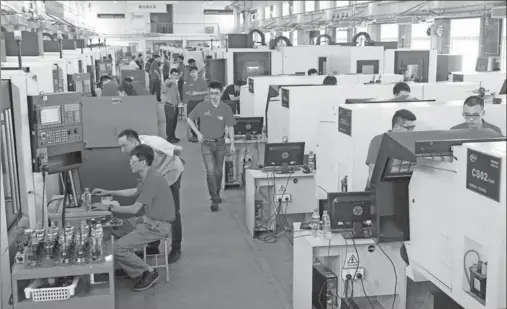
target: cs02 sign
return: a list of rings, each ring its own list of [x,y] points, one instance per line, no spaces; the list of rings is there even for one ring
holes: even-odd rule
[[[466,188],[471,191],[473,191],[486,197],[499,202],[500,198],[501,160],[502,159],[479,152],[472,149],[468,149],[467,154]]]

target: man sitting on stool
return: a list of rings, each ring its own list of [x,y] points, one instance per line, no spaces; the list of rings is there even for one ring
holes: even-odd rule
[[[144,245],[167,238],[171,235],[171,224],[175,218],[175,207],[173,197],[169,186],[163,176],[151,168],[154,158],[154,152],[152,148],[146,145],[137,145],[130,153],[130,164],[132,171],[140,176],[142,180],[139,190],[139,195],[134,205],[121,206],[116,202],[112,202],[108,205],[94,204],[95,208],[109,211],[116,214],[136,214],[143,210],[144,214],[141,221],[121,238],[116,241],[114,250],[115,260],[120,269],[116,273],[116,277],[140,278],[134,287],[134,291],[143,291],[153,286],[159,280],[159,275],[155,269],[143,261],[143,259],[136,255],[133,250]]]

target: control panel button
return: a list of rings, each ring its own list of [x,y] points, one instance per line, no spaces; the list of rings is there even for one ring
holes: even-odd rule
[[[46,133],[45,132],[41,132],[40,136],[41,138],[42,139],[46,139]]]

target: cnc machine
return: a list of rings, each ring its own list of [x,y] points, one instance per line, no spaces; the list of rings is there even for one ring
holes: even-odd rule
[[[390,133],[384,134],[372,179],[373,208],[373,233],[379,242],[389,242],[405,240],[407,249],[410,268],[434,284],[446,297],[436,297],[434,308],[455,308],[478,309],[500,309],[506,307],[506,236],[505,180],[506,146],[505,138],[490,130],[453,130],[449,131],[435,131]]]
[[[437,50],[424,50],[402,49],[396,49],[394,50],[385,50],[384,55],[384,73],[395,73],[399,74],[401,70],[407,71],[405,72],[407,80],[418,82],[435,83],[437,80],[436,76],[437,74]]]

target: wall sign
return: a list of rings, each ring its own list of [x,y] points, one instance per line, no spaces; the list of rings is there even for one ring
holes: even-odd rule
[[[500,198],[501,159],[493,156],[491,156],[468,148],[467,153],[467,161],[466,188],[493,200],[499,202]]]
[[[282,90],[281,95],[281,105],[284,107],[289,108],[289,90],[287,89],[280,89]]]
[[[347,135],[351,136],[351,125],[352,119],[351,114],[352,114],[351,110],[345,108],[339,107],[338,114],[338,131]]]
[[[167,13],[166,4],[162,3],[153,3],[146,2],[142,3],[130,3],[128,4],[128,8],[129,12],[146,13]]]

